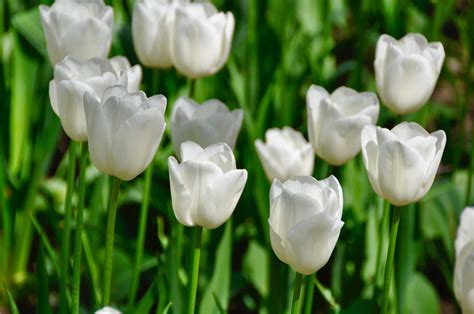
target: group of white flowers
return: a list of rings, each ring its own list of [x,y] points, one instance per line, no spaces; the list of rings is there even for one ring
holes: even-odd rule
[[[420,200],[432,186],[447,141],[444,131],[429,133],[416,123],[401,123],[390,130],[375,126],[379,115],[379,103],[376,93],[359,92],[347,87],[340,87],[331,94],[322,87],[313,85],[306,94],[309,144],[302,134],[289,127],[267,130],[264,141],[257,140],[255,145],[267,177],[273,181],[270,193],[270,226],[271,244],[277,256],[301,274],[312,274],[326,264],[336,244],[342,225],[343,192],[335,176],[319,181],[312,177],[315,155],[335,166],[343,165],[362,151],[364,164],[374,191],[398,207]],[[59,117],[66,134],[75,141],[88,141],[91,161],[101,172],[126,180],[131,180],[144,171],[153,159],[165,129],[166,98],[162,95],[148,97],[139,90],[143,71],[139,65],[132,66],[124,56],[107,59],[112,40],[113,8],[104,5],[103,0],[56,0],[52,7],[40,6],[41,18],[51,62],[54,66],[54,78],[50,83],[50,97],[53,110]],[[223,224],[232,214],[246,183],[248,171],[237,169],[233,150],[243,119],[243,110],[229,111],[225,104],[215,99],[199,104],[189,98],[181,97],[174,103],[171,116],[171,135],[176,156],[168,160],[172,203],[177,220],[184,225],[215,228]],[[205,2],[154,0],[139,0],[135,5],[132,22],[133,43],[138,57],[143,65],[164,68],[173,66],[181,73],[192,79],[214,74],[226,63],[230,51],[235,22],[232,13],[219,13],[212,4]],[[387,35],[382,35],[377,42],[375,65],[377,91],[386,107],[399,114],[415,111],[425,104],[433,92],[444,60],[444,50],[441,43],[429,43],[421,34],[409,34],[398,41]],[[474,241],[456,246],[458,255],[456,269],[463,268],[469,259],[471,279],[473,275]],[[461,301],[466,285],[461,275],[456,294]],[[474,309],[472,284],[469,302],[460,301],[463,307]]]

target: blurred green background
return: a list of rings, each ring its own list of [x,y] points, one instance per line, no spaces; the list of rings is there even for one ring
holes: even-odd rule
[[[248,169],[249,177],[244,193],[230,222],[218,229],[205,232],[197,306],[201,313],[219,313],[221,307],[230,313],[282,313],[288,305],[294,273],[276,258],[268,242],[268,193],[270,185],[264,175],[254,147],[255,138],[263,138],[266,128],[290,126],[306,134],[305,92],[312,83],[331,91],[342,85],[361,91],[375,91],[373,67],[376,40],[383,32],[399,38],[409,31],[422,33],[431,41],[441,41],[445,47],[446,59],[435,91],[429,102],[417,113],[397,117],[382,106],[378,125],[391,128],[400,121],[416,121],[431,132],[442,128],[447,134],[447,144],[437,178],[431,190],[421,203],[409,207],[402,214],[395,266],[393,311],[403,313],[459,313],[453,293],[454,241],[460,211],[474,200],[472,180],[474,115],[473,96],[474,3],[470,1],[342,0],[214,0],[217,9],[233,12],[236,22],[232,52],[226,66],[214,76],[196,81],[194,95],[197,102],[216,97],[232,108],[244,108],[245,118],[235,151],[238,167]],[[0,313],[11,313],[15,302],[20,313],[56,311],[58,301],[58,267],[66,183],[68,140],[49,104],[48,85],[52,75],[37,7],[53,1],[0,0],[0,222]],[[138,221],[144,176],[123,184],[117,218],[112,299],[117,308],[128,313],[170,312],[182,314],[190,250],[190,230],[178,224],[172,212],[168,178],[167,159],[173,152],[168,130],[156,155],[145,249],[137,301],[127,307],[135,252]],[[389,236],[380,232],[385,204],[372,192],[360,155],[347,164],[332,170],[343,186],[345,202],[343,217],[345,223],[338,243],[329,262],[317,275],[324,288],[315,290],[313,312],[375,313],[378,293],[382,284],[382,267]],[[99,308],[109,180],[90,166],[87,171],[86,208],[81,298],[82,311],[87,314]],[[173,70],[144,69],[143,89],[148,95],[162,93],[168,98],[168,117],[176,97],[187,94],[187,80]],[[133,64],[139,63],[133,48],[130,23],[134,0],[107,1],[115,9],[115,32],[111,55],[126,55]],[[315,178],[326,177],[328,166],[317,158],[315,165]]]

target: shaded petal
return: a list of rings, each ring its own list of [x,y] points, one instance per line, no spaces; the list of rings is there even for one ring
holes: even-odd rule
[[[172,200],[173,210],[176,217],[178,221],[182,224],[186,226],[193,226],[195,225],[191,218],[191,207],[190,209],[191,201],[191,196],[182,177],[182,171],[185,170],[185,167],[180,167],[174,157],[170,156],[168,159],[169,174],[170,180],[170,187]]]
[[[460,216],[460,223],[458,228],[455,242],[456,256],[460,255],[461,251],[469,242],[474,241],[474,207],[465,207]]]

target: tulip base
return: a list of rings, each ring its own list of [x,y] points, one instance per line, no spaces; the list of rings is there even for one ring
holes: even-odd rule
[[[393,264],[397,237],[401,211],[401,207],[395,206],[394,205],[392,223],[390,233],[390,239],[387,257],[384,278],[384,282],[382,299],[381,304],[381,313],[387,313],[388,310],[389,296],[391,281],[393,270]]]
[[[195,308],[197,288],[199,273],[199,267],[201,250],[202,234],[202,227],[196,226],[193,231],[194,233],[194,241],[192,261],[191,270],[191,277],[190,275],[191,280],[190,285],[188,303],[188,314],[192,314],[195,312]]]
[[[110,292],[113,261],[113,251],[114,237],[117,208],[119,192],[120,188],[121,180],[114,176],[112,190],[110,197],[107,226],[106,241],[105,261],[104,278],[104,282],[103,297],[102,306],[107,306],[110,302]]]
[[[301,296],[301,292],[303,277],[303,275],[297,272],[296,275],[294,286],[292,304],[291,309],[291,313],[294,314],[299,314],[300,312]]]

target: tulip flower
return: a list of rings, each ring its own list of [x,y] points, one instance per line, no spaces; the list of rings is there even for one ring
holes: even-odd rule
[[[372,187],[377,194],[386,199],[395,206],[402,206],[419,201],[429,190],[433,182],[442,157],[446,142],[446,134],[441,130],[430,134],[418,124],[405,122],[396,126],[391,130],[373,126],[366,126],[362,131],[361,140],[363,159]]]
[[[255,141],[255,146],[266,175],[270,181],[277,179],[281,181],[285,181],[291,177],[296,176],[311,175],[313,171],[314,161],[314,152],[311,145],[305,139],[302,134],[289,127],[281,129],[268,129],[265,134],[266,144],[259,139]]]
[[[101,101],[87,91],[84,96],[84,106],[89,138],[89,148],[91,160],[97,169],[103,173],[114,176],[122,180],[131,180],[141,173],[152,161],[162,137],[165,127],[164,114],[166,106],[166,98],[162,95],[158,95],[147,98],[144,92],[128,93],[125,87],[117,85],[106,89]]]
[[[270,196],[270,214],[269,221],[272,248],[279,259],[288,264],[297,272],[304,275],[308,275],[317,271],[326,264],[336,244],[343,224],[341,220],[343,205],[343,196],[342,189],[337,179],[333,176],[319,181],[309,176],[300,176],[291,178],[283,183],[275,179],[271,187]]]
[[[82,61],[95,57],[106,58],[111,47],[112,37],[113,20],[114,20],[112,7],[106,6],[102,0],[56,0],[51,7],[44,5],[39,5],[41,22],[44,30],[48,53],[50,60],[53,65],[57,63],[67,56],[70,56]]]
[[[217,228],[228,220],[234,210],[244,188],[247,178],[247,170],[236,169],[236,163],[232,150],[227,144],[223,143],[212,145],[204,149],[194,142],[184,142],[181,146],[182,161],[179,165],[177,161],[172,155],[168,160],[173,210],[178,221],[185,226],[198,226],[210,229]]]
[[[138,0],[134,7],[132,21],[132,31],[134,48],[141,63],[147,66],[157,68],[167,68],[172,66],[172,62],[170,48],[170,44],[172,33],[172,28],[174,21],[176,8],[186,1],[148,0]]]
[[[217,12],[216,8],[210,3],[191,3],[184,6],[177,6],[174,20],[172,24],[172,33],[170,45],[172,62],[178,71],[188,77],[193,79],[214,74],[223,67],[226,62],[230,52],[235,23],[234,17],[231,12]]]
[[[332,165],[338,166],[344,164],[355,156],[361,150],[360,141],[360,136],[362,128],[367,125],[375,125],[379,114],[379,103],[376,95],[371,92],[363,92],[359,93],[352,89],[347,87],[339,87],[330,95],[323,87],[312,85],[308,90],[306,95],[308,116],[308,129],[309,139],[317,155]]]
[[[121,312],[111,307],[106,306],[95,312],[95,314],[121,314]]]
[[[469,242],[474,240],[474,207],[466,207],[462,212],[460,218],[460,224],[457,231],[457,234],[455,243],[456,255],[459,255],[463,247]]]
[[[439,42],[429,43],[423,35],[416,33],[409,33],[398,41],[392,37],[384,34],[378,39],[374,64],[377,90],[383,102],[389,109],[398,114],[402,114],[415,111],[422,107],[429,99],[433,91],[439,76],[445,56],[443,45]]]
[[[232,148],[235,146],[236,140],[241,127],[243,116],[243,111],[239,109],[231,111],[221,102],[215,99],[209,100],[200,105],[191,99],[185,97],[181,97],[175,102],[171,116],[171,133],[174,149],[179,160],[181,159],[180,150],[181,144],[186,141],[192,141],[204,147],[219,143],[225,143]]]
[[[141,80],[141,67],[138,65],[131,67],[128,61],[125,57],[116,57],[109,60],[105,59],[95,58],[82,62],[71,57],[67,57],[55,65],[54,72],[54,79],[50,81],[49,88],[50,99],[53,110],[60,119],[63,127],[67,135],[74,140],[81,142],[87,141],[88,135],[83,102],[84,93],[88,92],[99,101],[106,88],[118,84],[135,88],[138,86]]]
[[[460,219],[460,225],[457,231],[457,235],[455,243],[456,251],[456,258],[454,274],[454,292],[464,314],[470,314],[474,313],[474,242],[474,207],[468,207],[463,210]]]

